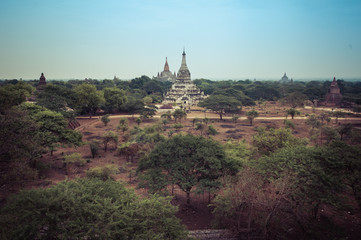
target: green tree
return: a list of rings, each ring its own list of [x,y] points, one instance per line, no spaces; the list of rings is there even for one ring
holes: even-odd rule
[[[34,89],[32,86],[22,81],[19,82],[15,84],[10,84],[2,86],[0,86],[0,113],[4,114],[6,110],[10,109],[13,106],[19,105],[23,102],[25,102],[27,97],[30,97]]]
[[[177,133],[181,128],[185,127],[180,123],[175,123],[175,125],[174,123],[172,127],[175,129],[176,129]]]
[[[126,118],[120,118],[118,128],[119,129],[123,132],[123,136],[125,133],[128,129],[128,119]]]
[[[283,98],[283,102],[288,105],[292,107],[293,108],[299,107],[303,107],[304,106],[304,102],[309,98],[307,96],[299,92],[294,92]]]
[[[291,108],[286,111],[287,116],[290,115],[291,115],[291,117],[293,120],[295,115],[300,115],[300,112],[294,108]]]
[[[69,175],[71,171],[71,167],[75,165],[82,166],[86,163],[85,159],[83,159],[81,154],[79,153],[73,153],[64,156],[64,161],[66,168],[67,175]]]
[[[110,121],[109,116],[107,113],[105,116],[104,114],[101,118],[102,123],[103,121],[104,126],[108,126],[107,125]]]
[[[138,144],[134,142],[129,142],[129,141],[124,143],[119,146],[118,145],[117,151],[120,155],[121,154],[125,155],[127,162],[133,162],[135,156],[136,157],[138,154],[139,150],[139,146]]]
[[[167,111],[167,112],[161,115],[161,118],[165,119],[169,121],[172,119],[172,113],[169,111]]]
[[[141,118],[138,117],[135,121],[138,127],[139,127],[140,123],[142,122]]]
[[[1,236],[5,239],[119,239],[186,239],[188,234],[175,216],[177,208],[170,204],[170,198],[154,196],[147,198],[138,198],[134,192],[125,188],[122,184],[111,180],[105,181],[97,179],[79,179],[72,181],[65,181],[49,188],[42,188],[22,191],[18,194],[11,197],[5,207],[1,209]]]
[[[202,121],[198,118],[193,118],[192,120],[192,124],[193,128],[194,126],[197,122],[201,122]]]
[[[201,136],[203,136],[203,131],[204,131],[206,127],[205,124],[199,122],[197,123],[196,124],[196,128],[195,129],[200,131]]]
[[[107,132],[105,132],[102,136],[102,138],[104,146],[104,151],[106,152],[108,148],[108,144],[112,142],[113,142],[115,146],[117,145],[118,141],[118,137],[116,133],[117,132],[109,131]]]
[[[69,118],[74,118],[75,116],[73,109],[76,107],[77,102],[75,92],[71,89],[64,86],[52,84],[51,83],[46,85],[43,91],[36,92],[36,104],[45,107],[50,110],[61,113],[64,117]]]
[[[311,115],[310,115],[306,121],[306,124],[312,127],[313,128],[317,128],[321,127],[321,122],[318,121],[317,117],[313,114]]]
[[[119,170],[117,166],[116,165],[112,165],[108,164],[107,165],[94,167],[86,171],[86,177],[91,179],[96,178],[105,181],[110,180],[114,180],[114,175],[119,173]]]
[[[134,118],[134,114],[140,113],[142,112],[144,108],[144,104],[142,100],[133,97],[129,97],[127,101],[121,106],[121,110],[128,113],[133,115],[133,119]]]
[[[152,97],[148,96],[147,96],[143,98],[143,101],[145,105],[150,105],[153,101]]]
[[[212,95],[202,101],[198,104],[201,108],[202,107],[212,110],[219,114],[220,118],[221,121],[224,113],[237,113],[241,111],[242,103],[235,98],[222,95]]]
[[[70,129],[67,126],[67,122],[62,114],[54,112],[42,107],[36,105],[31,103],[24,103],[19,106],[20,111],[26,111],[30,116],[39,126],[38,132],[36,133],[39,138],[41,142],[42,146],[47,147],[52,155],[56,148],[59,144],[63,144],[76,147],[81,145],[82,141],[82,137],[80,133]]]
[[[237,123],[237,122],[240,117],[239,115],[233,115],[232,118],[233,122],[234,121],[236,127]]]
[[[233,87],[228,87],[230,88],[224,88],[226,89],[220,88],[215,90],[212,95],[222,95],[228,97],[232,97],[241,102],[241,105],[246,106],[254,106],[255,104],[255,102],[248,96],[244,94],[242,90],[238,90]]]
[[[237,172],[238,168],[227,159],[221,146],[215,141],[191,135],[178,135],[165,141],[158,144],[152,151],[147,158],[143,158],[140,162],[138,167],[138,171],[143,171],[147,176],[148,185],[161,189],[165,187],[165,181],[160,181],[159,183],[155,182],[157,178],[166,179],[167,184],[174,183],[187,194],[187,203],[190,203],[190,195],[193,187],[206,187],[212,184],[215,186],[219,186],[219,178],[229,173],[233,174]]]
[[[321,124],[324,124],[324,121],[329,122],[330,120],[329,114],[324,112],[323,112],[319,115],[319,119],[321,119]]]
[[[105,102],[103,107],[106,112],[108,113],[112,113],[116,110],[118,111],[125,102],[127,102],[127,98],[124,90],[119,90],[121,89],[114,87],[110,87],[112,88],[105,88],[103,89]]]
[[[323,153],[327,156],[325,157],[334,165],[330,165],[333,167],[333,173],[343,179],[341,182],[346,184],[352,191],[351,192],[357,202],[360,210],[361,208],[361,163],[359,157],[361,154],[361,149],[359,146],[355,146],[349,145],[345,142],[336,140],[331,142],[325,149]]]
[[[344,117],[345,115],[345,113],[341,111],[335,111],[334,113],[333,111],[333,115],[335,118],[335,123],[338,123],[338,119]]]
[[[207,130],[207,134],[210,135],[212,135],[213,136],[218,134],[218,131],[211,125],[209,125]]]
[[[260,129],[257,134],[253,136],[253,140],[252,144],[256,149],[258,154],[264,155],[268,155],[280,149],[288,146],[307,145],[307,140],[299,138],[293,136],[291,130],[283,128],[277,129],[271,129],[267,131],[263,129]]]
[[[262,99],[270,101],[274,101],[279,99],[281,96],[279,89],[271,86],[267,86],[263,84],[262,85],[254,84],[254,85],[247,88],[245,92],[245,93],[253,99],[256,100]],[[259,83],[261,82],[256,82]]]
[[[277,179],[284,175],[292,176],[290,180],[291,184],[290,198],[296,208],[300,207],[304,211],[308,210],[308,215],[316,218],[320,204],[327,203],[336,206],[340,201],[339,194],[342,190],[342,185],[341,176],[337,170],[343,166],[340,162],[328,157],[322,148],[302,146],[294,146],[281,149],[269,156],[263,157],[256,161],[257,167],[262,174],[268,179]]]
[[[296,128],[295,127],[294,123],[291,121],[287,119],[285,119],[284,122],[285,128],[292,129]]]
[[[100,144],[99,140],[94,140],[90,142],[89,145],[92,156],[92,158],[96,158],[95,157],[98,153],[100,148]]]
[[[224,149],[227,157],[228,158],[233,160],[231,161],[240,165],[245,165],[249,164],[249,160],[251,156],[251,152],[245,140],[241,141],[228,140],[223,146]]]
[[[157,110],[157,107],[156,106],[152,106],[150,107],[146,107],[142,110],[140,114],[141,114],[141,118],[144,119],[154,118],[152,117],[156,114]]]
[[[76,86],[74,90],[76,94],[78,101],[78,109],[89,114],[90,119],[92,115],[95,115],[96,111],[101,105],[101,104],[105,102],[103,92],[99,91],[96,90],[96,86],[87,83],[83,83],[83,84]]]
[[[340,139],[341,141],[344,140],[345,137],[350,137],[353,129],[353,125],[350,123],[346,123],[348,124],[343,124],[338,127],[337,130],[340,135]]]
[[[311,140],[313,140],[316,144],[318,139],[320,134],[321,132],[321,142],[322,140],[322,125],[320,121],[318,119],[313,113],[312,115],[310,115],[306,121],[306,124],[310,126],[311,126],[310,132],[309,130]]]
[[[179,120],[180,123],[182,119],[187,117],[187,113],[183,110],[178,108],[179,109],[175,109],[175,110],[172,114],[173,118],[174,117],[176,123]]]
[[[0,184],[4,185],[5,182],[11,181],[15,182],[21,180],[33,179],[37,177],[37,171],[35,168],[37,160],[40,158],[43,150],[41,139],[38,133],[40,126],[31,118],[27,112],[17,108],[11,108],[4,113],[6,114],[0,114],[0,164],[2,173],[0,179]]]
[[[250,125],[253,126],[253,123],[254,119],[258,117],[259,115],[259,113],[255,110],[250,110],[252,111],[248,111],[247,114],[246,112],[247,118],[250,122]]]

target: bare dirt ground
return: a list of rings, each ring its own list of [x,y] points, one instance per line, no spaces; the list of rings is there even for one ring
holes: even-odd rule
[[[72,148],[59,148],[52,156],[45,154],[41,160],[44,164],[44,169],[40,172],[41,178],[40,180],[24,183],[20,186],[11,188],[5,187],[5,191],[1,195],[6,197],[9,193],[13,193],[18,191],[20,187],[30,188],[37,187],[50,186],[66,179],[73,179],[85,176],[85,171],[96,166],[102,166],[106,164],[115,164],[121,171],[116,176],[116,180],[124,183],[128,187],[133,189],[141,196],[146,196],[148,192],[144,189],[137,189],[137,177],[133,178],[131,183],[129,177],[129,170],[132,169],[133,173],[137,166],[136,162],[128,164],[124,156],[120,156],[116,151],[116,146],[110,146],[106,153],[102,148],[99,152],[99,155],[92,159],[88,143],[76,149]],[[228,139],[241,140],[245,139],[250,144],[253,136],[256,132],[257,127],[276,128],[284,126],[285,112],[288,108],[271,103],[268,103],[261,108],[256,106],[256,110],[261,114],[255,120],[252,127],[246,118],[244,112],[249,111],[250,107],[243,108],[243,112],[237,122],[232,121],[232,115],[225,115],[223,120],[219,120],[219,115],[211,112],[205,112],[200,108],[195,108],[187,114],[187,119],[183,119],[181,132],[191,133],[195,135],[200,135],[200,132],[196,130],[192,124],[193,118],[208,118],[210,123],[219,133],[211,138],[223,143]],[[185,205],[185,194],[177,188],[172,203],[180,207],[177,215],[181,220],[190,230],[211,228],[211,223],[212,219],[211,208],[207,207],[208,203],[208,195],[192,195],[192,206]],[[115,131],[119,133],[119,140],[118,144],[124,142],[122,132],[116,129],[121,117],[128,117],[130,130],[136,125],[131,115],[110,115],[110,121],[106,127],[100,120],[100,117],[94,117],[90,119],[86,117],[77,118],[81,125],[77,130],[83,135],[83,140],[85,143],[93,139],[100,139],[101,135],[107,131]],[[300,108],[301,115],[292,120],[295,126],[293,132],[296,137],[309,137],[309,127],[305,123],[305,118],[311,114],[319,114],[326,110],[322,109]],[[63,156],[74,152],[81,153],[83,157],[88,161],[83,167],[74,167],[69,175],[66,174],[63,163]],[[347,214],[341,216],[342,222],[353,221],[360,221],[360,213],[353,215]],[[355,117],[339,119],[339,123],[344,123],[351,122],[356,125],[361,125],[361,117]],[[159,121],[160,115],[163,113],[158,113],[154,118],[141,123],[140,127],[149,126]],[[172,129],[170,126],[174,124],[173,121],[168,124],[169,128],[164,134],[166,135]],[[336,126],[334,118],[329,125]]]

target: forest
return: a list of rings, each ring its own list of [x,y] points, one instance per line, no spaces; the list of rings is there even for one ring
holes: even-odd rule
[[[177,106],[161,103],[171,84],[143,76],[130,80],[83,80],[49,81],[40,89],[37,81],[0,80],[0,231],[1,239],[188,239],[188,230],[209,229],[228,229],[236,239],[358,239],[361,234],[361,82],[336,80],[343,97],[339,108],[322,105],[332,81],[315,81],[282,83],[278,81],[225,80],[220,82],[197,78],[194,82],[208,97],[196,106]]]

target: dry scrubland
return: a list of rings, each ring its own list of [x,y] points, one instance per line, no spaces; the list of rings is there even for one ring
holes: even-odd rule
[[[114,164],[120,169],[120,173],[114,176],[117,181],[125,182],[129,188],[135,189],[136,193],[141,196],[147,196],[147,190],[137,188],[138,181],[135,175],[135,171],[137,167],[137,160],[128,163],[125,157],[117,153],[115,145],[110,144],[106,153],[102,147],[97,156],[92,159],[88,143],[75,149],[71,148],[58,149],[52,156],[45,154],[40,161],[46,166],[39,174],[43,177],[39,180],[27,182],[23,182],[20,186],[26,188],[51,186],[66,179],[72,179],[85,177],[85,171],[96,166],[103,166],[107,164]],[[189,133],[195,135],[201,135],[200,131],[196,130],[193,124],[193,119],[197,118],[201,119],[206,118],[210,119],[208,125],[212,125],[218,132],[218,134],[210,137],[224,144],[229,139],[233,139],[238,141],[244,140],[251,145],[253,135],[255,134],[258,127],[273,128],[277,128],[284,127],[285,112],[288,108],[269,101],[266,105],[256,107],[255,109],[260,113],[251,126],[244,113],[254,108],[249,107],[244,107],[237,122],[234,122],[231,115],[224,115],[223,120],[219,120],[219,115],[215,113],[202,111],[204,110],[196,106],[188,115],[186,119],[182,119],[181,123],[184,127],[178,131],[172,128],[174,120],[170,121],[165,127],[164,136],[168,136],[169,131],[174,131],[174,134],[183,133]],[[171,203],[180,206],[177,215],[187,227],[189,229],[203,229],[210,228],[213,217],[210,208],[207,207],[208,201],[208,194],[192,195],[192,206],[185,205],[185,194],[181,190],[176,188],[175,191],[175,197]],[[103,134],[108,131],[115,131],[118,135],[118,144],[124,142],[123,133],[117,129],[120,118],[124,117],[128,118],[129,124],[129,130],[137,125],[135,121],[137,116],[133,117],[129,115],[111,115],[109,123],[105,127],[99,117],[78,117],[81,126],[77,129],[82,135],[85,143],[95,139],[100,139]],[[289,116],[286,118],[294,123],[293,135],[300,138],[309,138],[309,131],[310,127],[305,123],[305,119],[312,114],[318,115],[323,112],[328,112],[332,109],[327,109],[319,108],[315,109],[307,108],[298,108],[301,114],[293,119]],[[87,162],[84,166],[73,166],[67,175],[62,161],[65,155],[75,152],[80,153]],[[342,224],[352,223],[352,225],[360,224],[361,213],[350,215],[344,212],[337,212],[338,220]],[[352,117],[340,118],[337,124],[335,119],[332,119],[328,126],[336,126],[341,123],[351,123],[355,126],[361,126],[361,118],[354,114]],[[158,113],[154,118],[143,121],[140,125],[141,128],[159,123],[161,113]],[[17,192],[19,188],[19,184],[3,186],[6,190],[4,194]],[[331,211],[327,214],[336,214],[331,210],[324,209],[323,211]]]

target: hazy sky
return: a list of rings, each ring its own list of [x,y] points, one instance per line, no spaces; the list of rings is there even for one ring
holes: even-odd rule
[[[48,79],[87,78],[112,79],[115,75],[122,79],[129,79],[143,75],[151,77],[162,71],[166,55],[171,71],[178,71],[181,63],[181,56],[184,46],[187,54],[187,62],[192,78],[229,79],[280,79],[284,73],[293,78],[342,78],[361,77],[361,0],[188,0],[128,0],[0,0],[0,79],[10,79],[14,78],[33,79],[39,78],[42,71]]]

